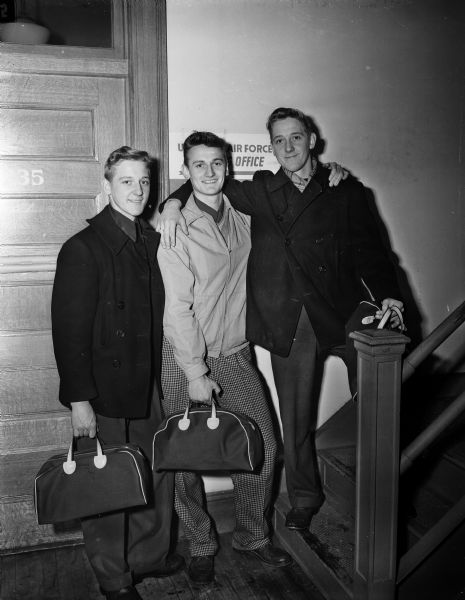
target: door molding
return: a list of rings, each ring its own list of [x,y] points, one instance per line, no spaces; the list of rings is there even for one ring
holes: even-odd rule
[[[168,150],[168,94],[166,0],[139,0],[127,3],[127,54],[129,65],[129,84],[127,105],[130,109],[127,121],[130,125],[131,130],[128,135],[131,145],[148,151],[157,160],[157,180],[156,185],[158,202],[168,195],[169,185]]]

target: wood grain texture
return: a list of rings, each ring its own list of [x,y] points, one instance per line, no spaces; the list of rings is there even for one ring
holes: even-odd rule
[[[129,78],[127,111],[128,109],[128,121],[131,125],[131,145],[147,149],[157,160],[157,169],[156,196],[156,202],[168,196],[169,182],[168,157],[168,86],[166,37],[166,1],[140,0],[136,3],[128,3],[128,55],[131,66]]]
[[[30,416],[26,415],[21,417],[3,417],[0,421],[0,455],[33,451],[35,452],[49,450],[54,451],[68,446],[72,437],[72,432],[69,413],[50,413],[39,416],[34,415]]]
[[[89,197],[49,198],[4,198],[0,200],[0,205],[4,218],[0,219],[0,238],[3,244],[13,245],[30,244],[62,244],[72,235],[87,225],[86,221],[97,213],[97,201],[94,195]]]
[[[45,158],[50,157],[92,159],[95,153],[93,141],[95,136],[92,110],[61,110],[49,108],[4,108],[0,114],[0,154],[13,157],[24,156]]]
[[[55,542],[56,543],[82,540],[82,535],[77,522],[70,522],[59,526],[47,525],[38,525],[36,517],[31,487],[31,495],[21,497],[2,497],[0,504],[0,530],[2,534],[0,538],[0,551],[11,550]],[[30,596],[31,600],[35,600],[35,596]],[[0,597],[4,600],[3,593]]]
[[[53,352],[52,341],[50,332],[45,332],[37,331],[35,332],[18,332],[10,333],[0,332],[0,369],[22,370],[33,368],[55,368],[55,361]]]
[[[21,453],[5,455],[0,455],[0,469],[2,473],[2,477],[0,480],[0,497],[13,497],[28,496],[33,494],[34,479],[43,463],[52,456],[58,455],[66,452],[66,448],[49,450],[31,453]]]
[[[51,282],[46,285],[18,286],[8,286],[0,287],[0,304],[3,308],[0,320],[0,326],[3,331],[26,330],[36,331],[39,330],[50,330],[51,326],[50,308],[52,289]]]
[[[58,399],[59,378],[55,366],[47,368],[39,369],[39,368],[7,370],[0,371],[0,417],[19,415],[36,414],[51,412],[62,409]]]
[[[31,47],[0,43],[0,70],[12,73],[52,74],[57,75],[63,74],[72,75],[89,75],[107,77],[124,77],[128,75],[129,66],[126,58],[113,58],[114,52],[110,49],[81,48],[77,49],[64,47],[42,46],[39,52],[31,53]]]
[[[98,103],[98,85],[96,79],[83,77],[70,77],[57,75],[52,78],[48,78],[35,74],[22,74],[0,73],[0,99],[3,104],[20,106],[29,105],[55,107],[71,106],[76,108],[83,107],[95,107]]]

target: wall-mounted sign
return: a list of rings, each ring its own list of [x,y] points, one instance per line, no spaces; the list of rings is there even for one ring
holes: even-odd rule
[[[218,133],[216,134],[224,138],[230,145],[231,152],[230,159],[230,170],[234,176],[239,179],[251,179],[255,171],[260,170],[270,170],[275,172],[279,169],[279,164],[276,160],[273,154],[268,135],[264,134]],[[188,133],[170,133],[169,138],[169,163],[170,179],[182,179],[181,166],[183,162],[182,146],[184,139],[190,134]]]

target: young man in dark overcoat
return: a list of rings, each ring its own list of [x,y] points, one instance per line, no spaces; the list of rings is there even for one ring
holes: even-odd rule
[[[67,241],[59,253],[52,297],[52,329],[54,350],[60,378],[60,401],[70,409],[74,436],[95,437],[97,431],[102,444],[129,442],[138,445],[146,456],[150,457],[153,434],[161,422],[160,381],[162,326],[164,291],[156,256],[160,236],[141,216],[149,199],[151,159],[146,152],[124,146],[111,153],[105,164],[104,187],[110,204],[88,222],[88,226]],[[173,475],[169,473],[153,473],[153,487],[149,504],[145,507],[82,519],[82,527],[87,555],[103,592],[109,600],[137,600],[141,598],[134,584],[146,575],[163,576],[172,574],[183,566],[183,557],[169,553],[173,498]]]

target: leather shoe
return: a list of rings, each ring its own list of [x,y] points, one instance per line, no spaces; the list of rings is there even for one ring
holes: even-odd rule
[[[214,556],[210,556],[198,556],[192,557],[188,570],[188,575],[192,582],[202,584],[212,583],[214,579]]]
[[[248,550],[235,548],[236,551],[258,558],[259,560],[268,565],[275,567],[282,567],[290,565],[293,561],[292,557],[285,551],[269,543],[264,546],[256,549]]]
[[[128,586],[116,591],[110,591],[104,592],[107,600],[143,600],[139,594],[134,586]]]
[[[176,573],[182,569],[185,565],[185,561],[183,556],[177,553],[173,553],[168,556],[165,562],[165,566],[161,568],[142,573],[134,573],[134,581],[139,584],[143,579],[151,577],[154,578],[161,578],[170,576]]]
[[[292,508],[286,517],[285,525],[288,529],[293,530],[302,531],[308,529],[311,523],[313,516],[317,513],[318,509],[310,508]]]

